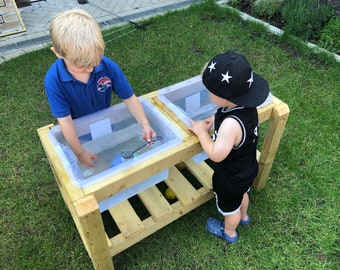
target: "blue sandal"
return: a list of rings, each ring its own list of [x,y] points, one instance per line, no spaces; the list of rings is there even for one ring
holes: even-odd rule
[[[206,223],[206,228],[209,233],[230,243],[235,243],[238,239],[238,235],[236,232],[236,236],[232,237],[229,236],[225,233],[224,228],[224,223],[220,220],[216,218],[212,217],[209,217]]]
[[[251,220],[249,215],[247,212],[247,215],[248,219],[246,220],[242,220],[241,218],[240,223],[243,227],[244,226],[250,225],[249,224]]]

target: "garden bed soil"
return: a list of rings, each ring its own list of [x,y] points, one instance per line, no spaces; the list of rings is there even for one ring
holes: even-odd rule
[[[282,14],[280,13],[276,13],[271,17],[270,21],[263,17],[257,17],[257,19],[259,19],[268,23],[278,28],[283,29],[283,27],[285,23],[284,19],[282,18]],[[254,17],[253,10],[252,6],[251,1],[242,1],[240,5],[240,11]]]

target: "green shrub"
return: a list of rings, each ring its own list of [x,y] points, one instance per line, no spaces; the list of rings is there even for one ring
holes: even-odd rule
[[[284,28],[284,30],[291,34],[296,36],[304,40],[308,40],[317,39],[321,31],[324,26],[330,19],[333,15],[333,6],[326,0],[286,0],[282,10],[282,14],[283,18],[286,22]]]
[[[234,6],[234,7],[239,6],[240,2],[240,0],[230,0],[228,3],[229,5]]]
[[[253,3],[253,11],[255,16],[263,17],[264,19],[269,20],[277,13],[279,12],[283,2],[283,0],[258,0]]]
[[[252,7],[253,3],[254,2],[257,0],[229,0],[228,5],[229,5],[236,8],[240,10],[244,10],[245,7]]]
[[[322,30],[320,36],[320,40],[318,44],[319,46],[335,53],[340,54],[340,17],[333,17],[329,22]]]

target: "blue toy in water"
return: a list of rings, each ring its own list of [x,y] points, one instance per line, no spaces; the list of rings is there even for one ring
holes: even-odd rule
[[[116,156],[114,158],[111,162],[109,166],[109,168],[111,168],[123,162],[122,159],[121,154],[116,154]]]
[[[143,143],[142,145],[131,151],[125,151],[119,154],[116,154],[116,155],[111,162],[109,166],[109,168],[111,168],[118,165],[123,162],[133,158],[135,152],[136,152],[142,148],[158,140],[162,140],[162,136],[157,136],[153,138],[152,137],[151,141]]]

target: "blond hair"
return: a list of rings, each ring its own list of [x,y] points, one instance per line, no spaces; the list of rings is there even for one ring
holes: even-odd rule
[[[50,26],[50,34],[53,46],[55,50],[60,56],[78,67],[85,67],[87,68],[97,66],[100,62],[104,53],[105,45],[99,25],[90,14],[80,9],[72,9],[56,15],[53,19]]]

